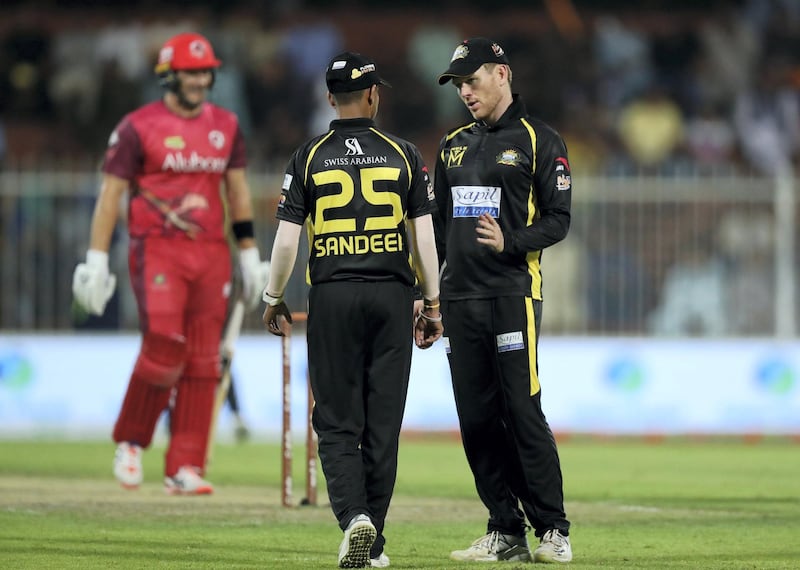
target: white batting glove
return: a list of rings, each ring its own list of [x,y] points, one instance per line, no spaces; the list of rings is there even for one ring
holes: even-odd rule
[[[243,297],[246,307],[250,310],[255,309],[259,304],[261,300],[261,294],[269,279],[270,262],[266,261],[261,261],[259,252],[257,247],[251,247],[239,251],[240,264],[243,281]]]
[[[85,263],[79,263],[74,271],[72,287],[74,300],[88,312],[98,316],[102,315],[109,300],[115,291],[116,281],[116,276],[109,273],[108,262],[108,253],[91,249],[87,251]]]

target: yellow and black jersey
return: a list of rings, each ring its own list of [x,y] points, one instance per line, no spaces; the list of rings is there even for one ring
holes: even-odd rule
[[[434,216],[440,265],[442,269],[441,298],[448,300],[524,296],[541,300],[541,250],[565,238],[569,227],[572,184],[566,146],[557,132],[544,123],[529,116],[520,97],[514,94],[514,102],[495,125],[474,122],[450,131],[441,141],[436,165],[434,186],[438,213]],[[477,242],[476,223],[481,213],[489,213],[497,220],[504,234],[505,250],[499,254]]]
[[[379,129],[372,120],[361,118],[331,121],[330,132],[312,139],[300,147],[291,158],[285,174],[277,216],[280,220],[307,225],[310,252],[308,274],[309,284],[336,281],[381,281],[396,280],[408,285],[415,283],[407,237],[405,219],[412,219],[432,212],[434,201],[433,190],[428,173],[418,150],[413,144]]]

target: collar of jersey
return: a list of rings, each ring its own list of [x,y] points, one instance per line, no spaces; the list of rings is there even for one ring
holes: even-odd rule
[[[360,127],[371,127],[375,126],[375,122],[371,119],[364,117],[359,118],[343,119],[336,119],[330,122],[330,129],[333,130],[337,128]]]
[[[512,94],[513,99],[511,105],[494,125],[487,125],[483,120],[475,124],[480,128],[490,131],[495,131],[504,128],[510,124],[515,122],[521,118],[527,116],[526,106],[520,94]]]

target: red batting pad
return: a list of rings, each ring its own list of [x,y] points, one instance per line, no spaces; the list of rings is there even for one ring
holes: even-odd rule
[[[201,469],[201,475],[205,472],[206,453],[215,394],[218,381],[216,377],[183,377],[178,384],[171,424],[172,436],[166,456],[165,474],[172,477],[181,466],[193,466]]]
[[[113,433],[114,442],[130,442],[138,444],[143,448],[147,448],[151,442],[157,421],[167,406],[172,388],[153,385],[139,373],[135,370],[131,378]]]

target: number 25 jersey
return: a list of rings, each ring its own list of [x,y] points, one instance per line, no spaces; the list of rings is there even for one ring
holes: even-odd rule
[[[307,225],[310,254],[309,258],[308,277],[310,285],[331,281],[382,281],[395,280],[410,285],[415,283],[408,243],[405,220],[419,217],[432,212],[434,200],[433,190],[427,170],[417,148],[409,142],[378,129],[372,120],[365,118],[332,120],[329,132],[309,140],[294,153],[287,168],[276,216],[280,220]]]

